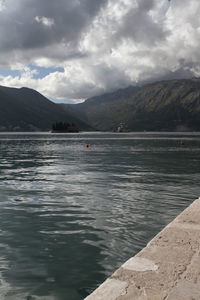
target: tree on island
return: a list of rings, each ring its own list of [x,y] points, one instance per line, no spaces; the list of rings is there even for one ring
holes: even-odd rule
[[[55,122],[57,123],[53,123],[52,126],[52,132],[79,132],[79,130],[77,126],[73,123],[69,124],[71,123],[65,122]]]

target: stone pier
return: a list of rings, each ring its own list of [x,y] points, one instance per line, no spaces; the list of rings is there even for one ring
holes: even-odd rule
[[[200,198],[195,201],[173,221],[148,243],[146,247],[135,256],[131,258],[125,263],[109,278],[98,288],[84,300],[200,300]]]

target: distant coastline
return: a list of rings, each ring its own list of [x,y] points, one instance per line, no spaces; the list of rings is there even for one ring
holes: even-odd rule
[[[54,133],[79,133],[79,130],[75,131],[63,130],[52,130],[49,132]]]

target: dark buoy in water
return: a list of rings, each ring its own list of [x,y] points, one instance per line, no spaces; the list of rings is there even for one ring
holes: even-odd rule
[[[185,141],[181,140],[180,143],[180,145],[184,146],[185,145]]]
[[[18,202],[22,202],[22,200],[20,199],[14,199],[14,201]]]
[[[88,144],[86,144],[85,147],[88,148],[91,146]]]

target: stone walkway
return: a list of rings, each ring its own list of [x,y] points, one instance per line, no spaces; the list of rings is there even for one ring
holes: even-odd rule
[[[134,257],[130,259],[124,264],[108,279],[96,290],[84,300],[200,300],[200,199],[195,201],[172,222],[166,227],[154,238],[149,243],[145,248]]]

